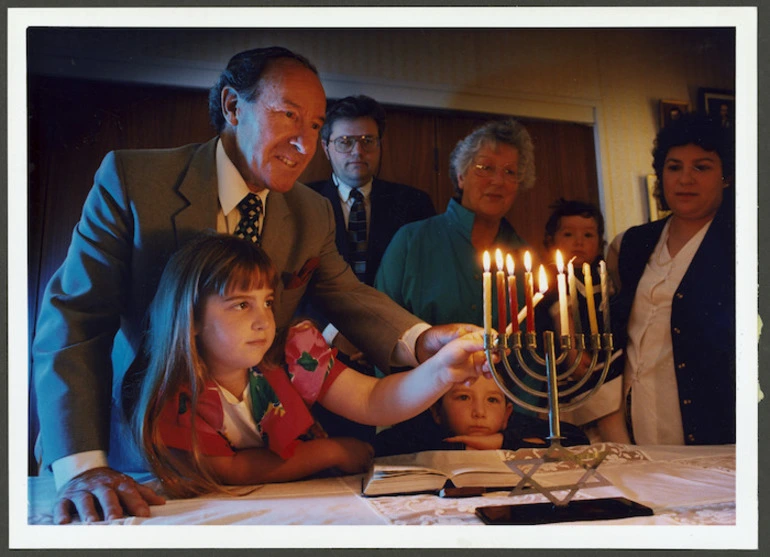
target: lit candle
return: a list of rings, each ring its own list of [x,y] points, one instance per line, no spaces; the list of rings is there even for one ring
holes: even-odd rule
[[[611,333],[610,324],[609,297],[608,288],[606,264],[604,260],[599,261],[601,297],[601,307],[603,318],[603,333]]]
[[[593,285],[590,266],[587,262],[583,262],[583,271],[587,305],[588,307],[589,320],[590,324],[590,331],[592,335],[598,334],[598,327],[595,307]]]
[[[496,284],[498,308],[498,333],[502,335],[506,328],[506,295],[503,256],[500,249],[496,249],[495,255],[497,268],[496,279]]]
[[[574,272],[573,257],[568,264],[568,276],[569,298],[569,303],[573,319],[574,334],[582,334],[582,327],[579,309],[579,301],[576,283],[576,278]]]
[[[569,335],[569,325],[567,305],[568,298],[567,300],[566,278],[564,274],[564,261],[560,250],[556,250],[557,282],[559,305],[560,329],[561,335]]]
[[[524,256],[525,276],[525,285],[526,315],[526,331],[529,333],[535,331],[534,322],[533,300],[534,288],[533,276],[531,271],[532,263],[530,252],[526,251]]]
[[[514,317],[518,317],[518,307],[517,288],[515,276],[515,267],[513,258],[510,253],[506,255],[507,279],[508,292],[510,315],[511,321],[513,321]],[[516,323],[518,328],[518,324],[520,321]]]
[[[539,280],[538,284],[539,286],[539,293],[544,294],[548,289],[548,281],[544,266],[541,264],[539,268]]]
[[[492,318],[491,307],[491,278],[490,265],[491,265],[489,252],[485,251],[483,254],[483,266],[484,270],[483,275],[483,317],[484,333],[488,338],[491,333],[491,322]]]

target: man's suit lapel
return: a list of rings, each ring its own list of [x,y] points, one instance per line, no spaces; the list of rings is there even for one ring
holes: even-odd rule
[[[276,269],[280,270],[287,269],[288,259],[291,254],[285,247],[293,244],[296,232],[290,210],[284,195],[275,191],[268,194],[265,211],[265,220],[263,225],[260,244],[270,257]]]
[[[217,214],[219,209],[216,164],[216,143],[219,138],[215,138],[201,145],[191,158],[190,163],[176,190],[182,202],[178,211],[171,216],[178,248],[205,228],[216,229]]]

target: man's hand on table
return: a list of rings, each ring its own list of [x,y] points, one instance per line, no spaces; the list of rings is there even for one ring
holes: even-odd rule
[[[151,489],[138,483],[131,477],[107,467],[100,467],[85,471],[72,479],[58,491],[53,511],[53,523],[58,524],[66,524],[71,522],[74,515],[78,514],[83,522],[92,522],[122,518],[124,514],[145,517],[150,515],[149,505],[160,505],[165,503],[165,498],[157,494]]]

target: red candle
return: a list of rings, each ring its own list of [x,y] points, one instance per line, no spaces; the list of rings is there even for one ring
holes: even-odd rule
[[[519,311],[518,307],[517,288],[515,276],[515,269],[513,257],[509,254],[506,255],[507,278],[509,305],[511,320],[512,324],[517,318]],[[516,329],[519,330],[518,322],[516,322]]]
[[[526,330],[529,334],[535,331],[534,316],[533,303],[534,287],[533,276],[531,271],[532,263],[530,252],[526,251],[524,256],[525,276],[525,294],[527,314],[526,319]]]
[[[503,335],[506,329],[506,301],[505,278],[503,268],[503,257],[500,249],[496,249],[495,255],[497,268],[496,279],[496,284],[498,308],[498,334]]]

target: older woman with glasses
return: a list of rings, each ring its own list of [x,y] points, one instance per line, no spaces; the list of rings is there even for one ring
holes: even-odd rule
[[[484,251],[499,248],[522,262],[526,244],[504,217],[512,206],[520,189],[530,189],[535,183],[534,148],[528,132],[520,123],[510,120],[488,122],[458,142],[450,157],[450,176],[456,193],[443,214],[403,226],[392,240],[384,256],[375,280],[375,287],[387,294],[398,303],[426,321],[435,324],[462,322],[483,325],[483,310],[481,302],[482,256]],[[481,432],[447,438],[437,447],[429,434],[437,429],[429,414],[422,414],[399,427],[398,436],[379,435],[375,445],[376,454],[389,454],[413,450],[421,445],[423,450],[442,448],[507,449],[543,445],[549,432],[547,421],[514,411],[503,431],[491,434]],[[578,428],[569,424],[561,424],[564,445],[587,443],[587,439]],[[511,384],[519,397],[534,401]],[[474,408],[474,415],[481,421],[483,410]]]
[[[455,188],[455,194],[444,213],[428,219],[402,227],[392,240],[382,260],[374,285],[411,312],[430,323],[466,322],[483,325],[483,309],[480,300],[482,271],[481,262],[483,251],[501,248],[504,253],[512,253],[517,261],[522,261],[523,248],[528,246],[504,217],[512,206],[520,189],[530,189],[535,183],[534,148],[528,132],[521,124],[513,120],[488,122],[457,143],[450,157],[450,178]]]

